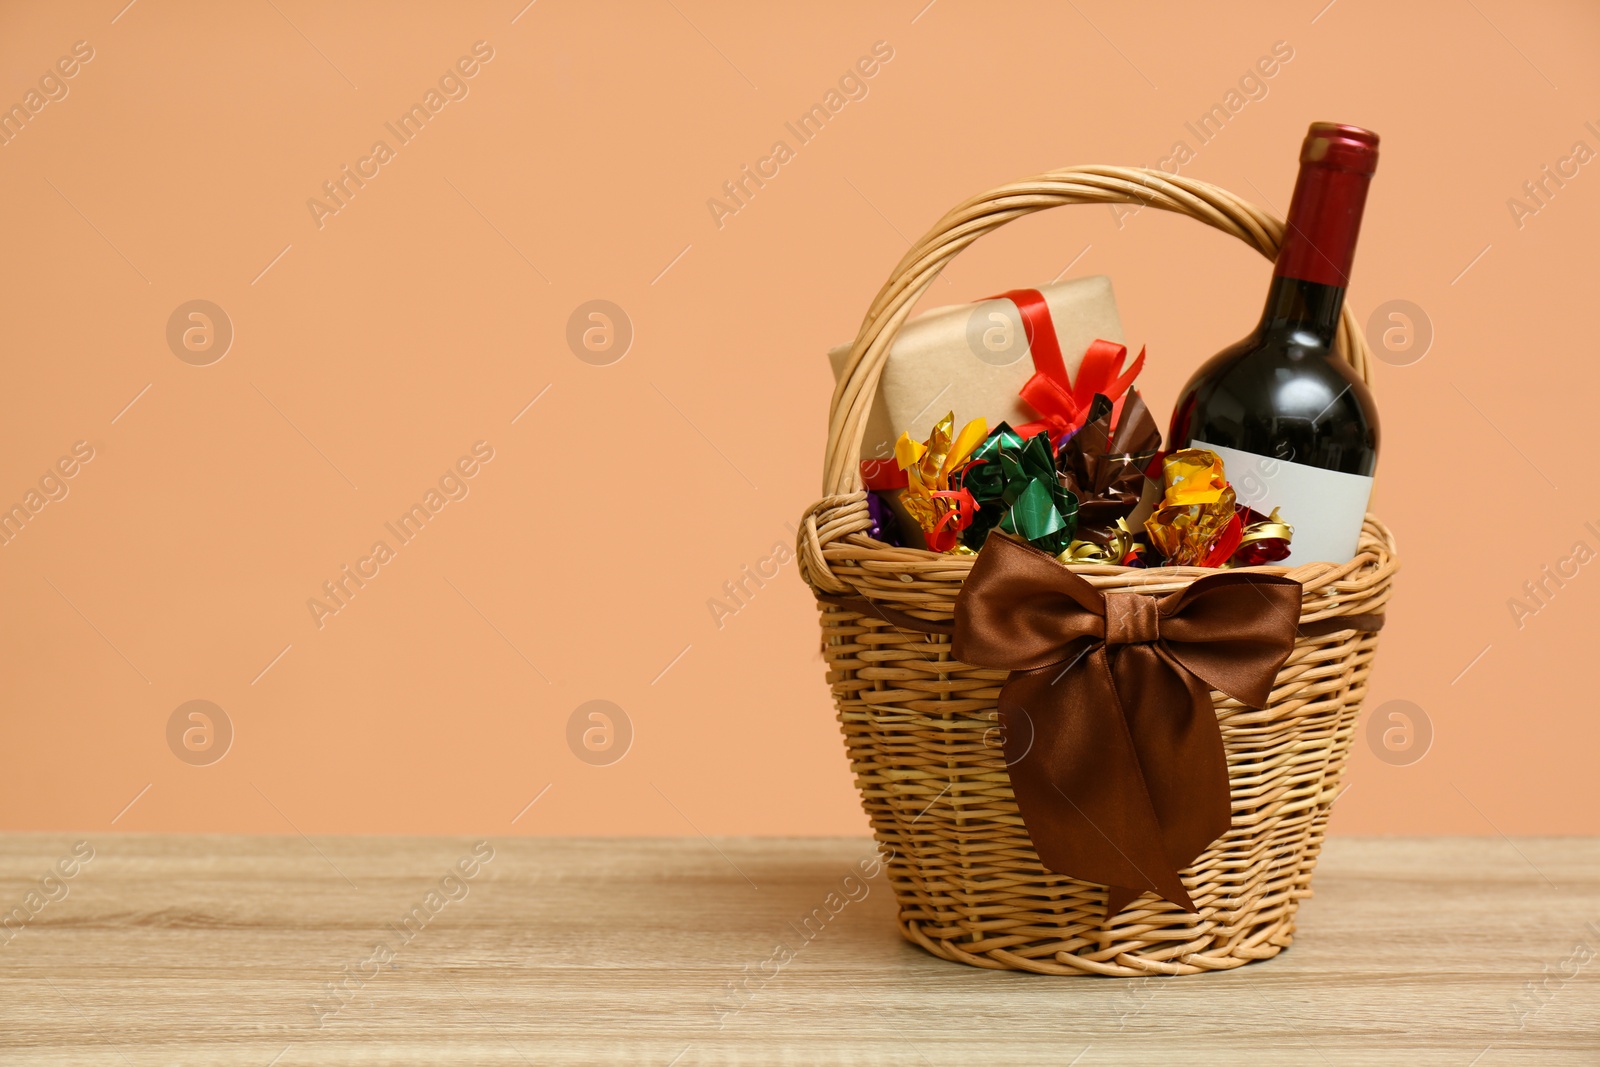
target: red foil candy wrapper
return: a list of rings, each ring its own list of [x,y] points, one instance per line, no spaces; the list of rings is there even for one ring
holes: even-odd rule
[[[1271,564],[1286,558],[1289,553],[1294,528],[1280,519],[1278,509],[1274,508],[1270,515],[1265,516],[1243,505],[1238,505],[1238,517],[1242,525],[1240,544],[1230,557],[1229,565],[1236,567]]]

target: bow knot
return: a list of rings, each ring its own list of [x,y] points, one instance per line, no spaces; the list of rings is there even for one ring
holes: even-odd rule
[[[1105,643],[1112,646],[1154,643],[1160,639],[1159,604],[1155,597],[1139,593],[1115,593],[1105,596]]]
[[[1019,811],[1042,864],[1052,872],[1108,886],[1108,919],[1144,892],[1154,892],[1190,911],[1197,910],[1178,874],[1232,827],[1232,811],[1227,762],[1211,695],[1213,688],[1258,709],[1268,702],[1275,677],[1295,645],[1302,593],[1300,583],[1281,577],[1240,571],[1218,572],[1161,597],[1138,593],[1102,593],[1048,554],[996,532],[988,538],[956,601],[952,652],[962,662],[1011,672],[997,699],[1007,764]]]
[[[1096,393],[1106,396],[1114,404],[1113,425],[1120,421],[1124,396],[1144,365],[1143,349],[1124,372],[1127,351],[1124,345],[1098,339],[1091,342],[1080,361],[1075,376],[1068,373],[1049,307],[1042,291],[1019,288],[989,299],[1006,299],[1013,303],[1020,313],[1035,371],[1019,394],[1041,417],[1016,429],[1024,440],[1046,430],[1056,440],[1074,432],[1083,426]]]

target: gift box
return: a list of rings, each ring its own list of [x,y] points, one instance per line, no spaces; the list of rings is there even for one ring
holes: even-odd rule
[[[1018,427],[1036,420],[1040,415],[1018,395],[1037,369],[1023,313],[1012,299],[997,297],[972,303],[933,309],[905,323],[890,349],[867,425],[861,453],[862,460],[891,460],[899,433],[908,431],[918,440],[945,411],[953,409],[960,422],[983,417],[991,427],[1006,422]],[[1075,377],[1084,353],[1095,339],[1124,344],[1124,336],[1109,277],[1093,275],[1039,287],[1054,327],[1054,337],[1067,373]],[[842,374],[851,347],[847,344],[830,350],[829,356],[836,380]]]

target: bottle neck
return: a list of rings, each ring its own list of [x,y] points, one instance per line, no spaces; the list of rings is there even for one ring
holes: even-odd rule
[[[1302,160],[1284,228],[1283,238],[1275,263],[1274,276],[1312,282],[1343,289],[1347,287],[1372,173],[1337,165],[1331,160],[1310,163]]]
[[[1325,347],[1332,348],[1341,312],[1345,291],[1342,287],[1274,274],[1258,330],[1262,335],[1290,333],[1312,335]]]
[[[1313,127],[1302,157],[1261,325],[1262,332],[1290,332],[1313,335],[1331,349],[1347,287],[1374,160],[1347,145],[1330,147],[1316,136],[1318,127]]]

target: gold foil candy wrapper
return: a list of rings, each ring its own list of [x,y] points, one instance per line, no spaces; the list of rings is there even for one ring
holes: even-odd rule
[[[1145,524],[1153,548],[1173,566],[1203,566],[1213,544],[1235,515],[1235,492],[1226,480],[1222,461],[1215,453],[1201,449],[1185,449],[1169,454],[1163,462],[1165,493],[1161,502]]]
[[[977,505],[968,490],[952,488],[951,477],[988,435],[985,419],[975,419],[965,425],[958,436],[954,434],[954,415],[951,411],[936,424],[927,442],[919,443],[903,432],[896,445],[896,463],[907,474],[908,484],[899,501],[923,531],[929,548],[935,551],[948,552],[958,547],[960,534],[972,521]]]

